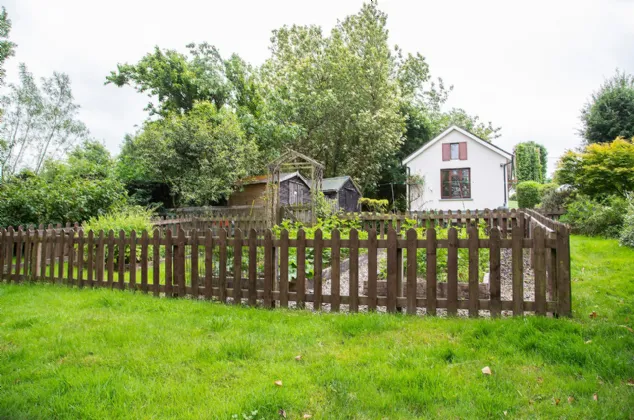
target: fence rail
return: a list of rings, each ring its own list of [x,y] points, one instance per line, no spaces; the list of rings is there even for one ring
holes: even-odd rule
[[[471,213],[465,229],[458,229],[450,224],[398,231],[390,224],[383,238],[374,226],[362,232],[352,229],[346,239],[335,228],[329,236],[317,229],[311,239],[301,229],[293,239],[284,229],[277,238],[269,229],[263,229],[263,235],[253,228],[244,233],[235,228],[231,237],[226,229],[210,230],[157,229],[150,233],[83,232],[80,228],[1,230],[0,235],[0,274],[2,279],[11,282],[30,280],[73,285],[80,287],[106,287],[135,290],[156,295],[212,299],[239,304],[288,307],[290,303],[303,308],[358,311],[384,309],[388,312],[402,311],[435,315],[441,310],[452,316],[461,310],[475,317],[483,310],[497,317],[505,310],[519,316],[525,312],[570,316],[570,260],[568,230],[564,225],[528,212],[508,213],[506,224],[489,226],[485,238],[474,224],[478,216]],[[487,251],[488,290],[485,298],[481,297],[480,250]],[[510,267],[511,298],[502,296],[502,264]],[[527,269],[532,271],[534,293],[532,298],[526,298],[524,276]],[[466,281],[459,282],[459,267],[468,267]],[[385,280],[379,278],[379,260],[386,264]],[[359,277],[360,265],[368,268],[366,281]],[[498,216],[487,220],[492,224],[505,220]],[[530,268],[524,265],[524,254],[530,255]],[[330,266],[329,279],[323,276],[325,266]],[[459,296],[459,290],[465,289],[466,296]],[[448,237],[437,238],[441,232]]]

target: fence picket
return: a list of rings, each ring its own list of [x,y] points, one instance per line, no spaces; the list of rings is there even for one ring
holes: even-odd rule
[[[140,259],[141,265],[141,289],[143,293],[148,293],[148,285],[149,257],[148,253],[149,241],[149,236],[147,230],[143,230],[141,237],[141,255]]]
[[[340,234],[339,230],[335,228],[331,234],[331,311],[338,312],[340,309],[340,304],[341,300],[340,296],[340,268],[341,262],[340,255]]]
[[[393,229],[389,229],[387,233],[387,308],[387,312],[396,312],[397,283],[397,237],[396,233]]]
[[[447,272],[447,315],[457,315],[458,297],[458,233],[456,228],[451,227],[448,232]]]
[[[282,229],[280,236],[280,254],[279,287],[279,296],[280,306],[284,308],[288,308],[289,275],[288,267],[289,263],[289,235],[287,229]]]
[[[103,230],[100,230],[98,236],[97,242],[96,259],[95,263],[96,265],[96,285],[99,287],[103,287],[104,283],[104,278],[105,250],[104,248],[105,244],[105,239]]]
[[[75,254],[74,249],[75,251],[74,245],[75,229],[69,230],[68,247],[68,253],[67,276],[67,283],[71,285],[75,285],[74,278],[74,264]]]
[[[273,267],[274,261],[273,244],[272,233],[270,229],[265,230],[264,243],[264,280],[263,303],[264,308],[272,308],[272,292],[274,271]]]
[[[122,230],[119,231],[118,246],[118,273],[117,284],[119,289],[122,290],[125,288],[125,255],[126,251],[125,232]]]
[[[219,230],[219,295],[219,300],[225,304],[227,300],[227,282],[226,278],[227,268],[227,231],[223,228]]]
[[[137,235],[135,230],[130,231],[129,244],[130,251],[129,264],[129,288],[132,290],[136,290],[136,262],[137,264],[136,257]]]
[[[296,298],[298,308],[302,309],[305,307],[306,273],[306,237],[304,229],[300,229],[297,233],[296,262],[297,260],[297,277],[296,284],[297,300]]]
[[[6,231],[3,227],[0,231],[0,242],[1,240],[0,247],[0,278],[3,279],[5,278],[5,263],[8,249],[7,245],[7,236]],[[10,261],[10,256],[9,259]]]
[[[152,276],[153,280],[152,287],[154,296],[160,296],[160,233],[159,229],[154,229],[153,233],[152,242],[153,259],[152,260]]]
[[[85,242],[84,233],[83,229],[78,231],[77,260],[78,264],[77,265],[77,279],[78,287],[82,289],[85,285],[84,275],[83,271],[84,249]]]
[[[248,267],[249,271],[248,276],[249,281],[248,288],[248,304],[251,306],[255,306],[257,302],[257,234],[256,229],[250,229],[248,237],[249,241],[249,262]]]
[[[491,229],[489,244],[489,253],[490,261],[489,270],[490,276],[489,280],[490,294],[490,312],[492,317],[500,316],[501,306],[501,286],[500,257],[501,259],[500,250],[500,230],[497,226]]]
[[[349,308],[350,312],[358,312],[359,304],[359,271],[358,267],[359,261],[359,254],[358,245],[359,247],[358,231],[354,228],[350,230],[349,237],[350,246],[349,249]]]
[[[322,266],[323,244],[323,236],[321,229],[317,229],[314,234],[314,277],[313,281],[314,285],[314,310],[320,310],[322,303]]]
[[[407,261],[406,259],[407,267],[407,285],[406,283],[407,291],[407,315],[415,315],[417,312],[417,302],[416,304],[417,293],[417,231],[411,227],[407,232]]]
[[[535,260],[534,276],[535,280],[535,313],[539,315],[544,315],[546,312],[546,278],[545,255],[545,249],[544,245],[545,235],[544,227],[538,226],[534,227],[533,249]]]
[[[185,238],[185,233],[181,226],[179,227],[178,232],[176,250],[175,248],[174,255],[175,260],[173,268],[175,272],[174,277],[176,281],[177,289],[177,297],[185,297],[186,293],[185,270],[186,270],[185,259],[185,249],[186,245]]]
[[[426,279],[427,283],[426,298],[427,315],[436,315],[437,301],[437,254],[436,247],[437,249],[436,230],[433,228],[427,229],[426,237]]]
[[[479,309],[479,230],[477,226],[472,226],[468,228],[469,262],[469,317],[477,317]]]
[[[108,244],[107,271],[107,287],[112,289],[114,286],[114,255],[115,245],[114,232],[111,228],[108,233],[108,241],[107,239]]]
[[[92,230],[88,232],[87,251],[87,277],[86,282],[88,286],[92,288],[94,286],[93,282],[94,262],[94,233]],[[83,262],[80,258],[80,265],[83,265]]]
[[[368,259],[368,310],[372,311],[376,310],[377,304],[377,260],[378,256],[377,249],[377,234],[376,229],[372,228],[368,232],[368,250],[367,248]]]
[[[168,228],[165,233],[165,257],[164,272],[165,286],[164,288],[166,297],[173,297],[173,282],[172,284],[173,276],[173,245],[172,230]]]
[[[16,267],[14,277],[14,282],[20,282],[22,278],[21,276],[22,260],[23,235],[23,230],[22,226],[19,226],[16,238]]]
[[[523,266],[523,246],[522,242],[523,238],[523,228],[520,226],[514,226],[512,229],[512,278],[513,300],[513,315],[518,316],[523,316],[524,289]]]
[[[242,232],[240,229],[236,229],[234,233],[234,256],[233,263],[234,261],[233,274],[233,303],[237,305],[241,304],[242,298]]]

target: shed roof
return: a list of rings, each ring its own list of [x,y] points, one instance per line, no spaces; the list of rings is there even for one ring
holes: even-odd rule
[[[321,190],[325,192],[332,191],[339,191],[345,184],[349,180],[351,180],[356,189],[359,190],[358,186],[354,182],[350,176],[338,176],[340,177],[324,178],[322,182]]]

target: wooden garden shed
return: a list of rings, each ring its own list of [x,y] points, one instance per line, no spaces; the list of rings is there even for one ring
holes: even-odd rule
[[[265,205],[267,183],[268,179],[267,174],[258,176],[250,177],[240,181],[240,188],[231,194],[228,200],[228,206],[261,206]],[[280,205],[301,205],[310,204],[311,198],[310,184],[298,171],[290,173],[280,173]]]
[[[350,176],[339,176],[341,177],[323,178],[322,183],[321,190],[326,198],[335,201],[336,205],[335,204],[336,209],[348,212],[354,212],[359,210],[358,205],[359,198],[362,196],[360,189]]]

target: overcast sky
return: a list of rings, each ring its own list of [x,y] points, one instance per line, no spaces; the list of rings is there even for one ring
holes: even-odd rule
[[[399,45],[405,52],[419,52],[427,58],[433,76],[442,78],[454,87],[448,106],[460,107],[502,128],[502,136],[494,143],[508,150],[521,141],[533,140],[546,145],[550,155],[550,171],[563,150],[578,146],[579,111],[591,93],[618,68],[634,74],[634,0],[563,1],[530,1],[521,6],[516,1],[422,1],[382,0],[378,5],[388,16],[391,43]],[[70,75],[76,100],[81,106],[80,116],[96,138],[104,141],[110,150],[117,153],[125,133],[130,133],[148,116],[143,110],[148,98],[129,87],[104,86],[105,76],[120,63],[137,61],[155,46],[184,51],[186,43],[206,41],[217,46],[225,58],[235,52],[253,64],[261,64],[267,57],[271,31],[283,25],[316,23],[329,31],[336,21],[359,10],[363,0],[253,0],[249,1],[153,0],[3,0],[14,25],[10,36],[18,45],[15,56],[6,63],[9,83],[16,79],[18,62],[25,62],[36,77],[49,76],[56,70]]]

